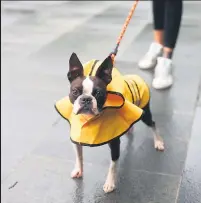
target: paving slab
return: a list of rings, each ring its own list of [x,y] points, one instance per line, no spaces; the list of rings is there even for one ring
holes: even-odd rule
[[[163,153],[156,152],[153,146],[153,142],[150,130],[142,122],[136,123],[133,135],[129,137],[122,136],[121,155],[119,163],[119,172],[117,189],[114,193],[105,195],[102,189],[106,176],[109,163],[109,150],[107,145],[95,148],[85,147],[84,152],[84,178],[77,181],[70,179],[70,173],[74,164],[74,155],[69,136],[69,127],[66,121],[59,117],[53,107],[55,101],[68,93],[69,84],[66,78],[69,56],[73,51],[77,52],[83,62],[95,58],[102,59],[110,52],[114,45],[123,21],[126,16],[130,1],[125,4],[114,4],[99,13],[61,36],[41,49],[37,53],[33,53],[33,49],[27,48],[27,52],[33,54],[21,64],[16,64],[12,56],[8,67],[9,57],[4,60],[3,73],[4,73],[3,82],[4,87],[2,103],[4,117],[2,139],[3,154],[2,203],[35,203],[41,202],[45,203],[56,202],[60,203],[83,202],[96,202],[104,203],[108,202],[145,203],[172,203],[179,199],[180,203],[186,199],[187,190],[192,192],[189,197],[194,194],[194,202],[199,201],[199,184],[200,170],[194,161],[195,153],[199,153],[199,143],[197,123],[200,119],[200,110],[196,114],[196,122],[193,122],[199,96],[200,75],[199,54],[201,49],[200,45],[199,24],[190,17],[183,24],[174,60],[176,82],[171,89],[164,91],[156,91],[151,88],[152,98],[151,106],[154,118],[165,141],[166,149]],[[122,73],[139,73],[150,85],[154,73],[142,71],[137,68],[137,62],[147,49],[152,39],[152,25],[141,26],[140,22],[145,23],[145,13],[148,7],[141,7],[131,25],[125,39],[125,44],[117,61],[117,66]],[[59,4],[54,11],[54,15],[63,16],[70,18],[65,12],[59,14]],[[135,33],[138,28],[144,28],[137,39]],[[70,1],[70,8],[75,7],[77,2]],[[82,2],[81,7],[87,8],[86,2]],[[197,143],[189,142],[195,136]],[[195,129],[191,137],[192,123]],[[188,154],[188,150],[192,149],[192,153]],[[39,48],[40,38],[36,47]],[[190,6],[188,12],[192,13]],[[96,1],[92,6],[97,6]],[[81,12],[79,18],[83,17]]]
[[[133,202],[133,201],[142,203],[145,202],[160,202],[169,203],[173,202],[176,191],[176,187],[175,186],[178,181],[178,178],[152,174],[146,172],[127,170],[130,168],[120,168],[119,172],[120,176],[118,180],[118,190],[110,195],[105,195],[102,189],[103,181],[105,177],[106,168],[101,166],[91,165],[85,168],[85,175],[82,180],[76,181],[71,180],[69,176],[70,170],[69,166],[73,167],[73,163],[71,162],[52,158],[33,156],[29,157],[29,161],[21,165],[16,173],[11,175],[4,184],[2,190],[3,194],[2,198],[2,202],[13,203],[13,202],[20,203],[24,203],[28,202],[32,203],[45,202],[56,202],[61,203],[72,202],[76,203],[85,202],[95,202],[99,203],[112,202],[117,202],[119,203],[123,201],[129,202]],[[12,188],[8,189],[16,182],[18,183]],[[127,187],[124,187],[126,183]]]
[[[6,2],[7,8],[2,9],[4,12],[2,18],[6,20],[8,16],[12,15],[16,19],[11,23],[6,22],[2,28],[2,42],[1,46],[2,52],[2,90],[1,94],[2,98],[1,106],[4,119],[2,123],[2,147],[3,151],[2,168],[2,180],[4,180],[23,158],[27,156],[47,134],[58,116],[53,107],[55,100],[67,93],[61,86],[67,86],[68,82],[65,77],[66,73],[58,74],[51,73],[48,63],[47,67],[38,60],[26,60],[29,54],[39,49],[50,41],[56,39],[62,32],[72,32],[77,26],[81,25],[86,21],[104,11],[104,10],[122,2],[92,2],[89,6],[88,2],[72,2],[46,3],[42,4],[35,2],[28,3],[20,2],[14,2],[15,6],[12,3]],[[22,6],[24,10],[32,8],[35,12],[31,13],[21,11]],[[57,71],[60,65],[58,63],[57,67]],[[76,15],[76,19],[71,19]]]
[[[66,59],[64,62],[63,60],[74,51],[78,54],[83,62],[97,57],[100,59],[104,59],[104,57],[110,53],[114,49],[117,38],[127,15],[131,1],[124,6],[121,4],[117,4],[112,6],[100,13],[99,13],[82,25],[73,30],[73,32],[66,33],[52,43],[49,44],[43,48],[36,54],[34,54],[34,57],[43,61],[51,63],[53,67],[58,63],[57,59],[59,59],[59,64],[66,64]],[[137,36],[134,34],[139,32],[144,25],[147,20],[147,16],[138,14],[140,19],[133,18],[130,25],[128,29],[127,36],[125,36],[126,46],[128,46],[127,43],[131,41]],[[148,9],[145,3],[145,8],[140,9],[139,12],[146,14]],[[56,49],[50,49],[53,45]],[[58,58],[53,56],[57,56],[60,58]],[[105,20],[108,18],[110,20]],[[77,39],[76,41],[72,39]],[[48,60],[46,59],[48,55]],[[121,44],[124,46],[124,43]],[[58,52],[60,53],[58,56]],[[61,70],[61,66],[59,69]]]
[[[192,136],[189,145],[188,153],[184,169],[182,174],[182,178],[179,195],[178,198],[178,203],[200,203],[201,201],[201,164],[200,160],[201,148],[201,135],[200,137],[201,128],[200,124],[201,118],[201,108],[197,107],[196,111],[192,128]]]
[[[82,2],[76,1],[77,2],[69,1],[61,1],[56,4],[49,3],[45,3],[41,5],[34,2],[28,4],[34,11],[34,12],[21,18],[15,23],[12,24],[12,26],[5,26],[2,33],[2,45],[3,49],[2,53],[4,58],[8,58],[12,57],[16,60],[22,59],[27,56],[33,52],[35,52],[43,46],[51,42],[64,33],[69,32],[89,19],[95,15],[97,15],[109,7],[117,4],[120,2],[106,2],[108,1],[100,2],[94,2],[90,3],[86,1]],[[21,4],[22,8],[24,4],[23,2],[20,3],[18,2],[14,5],[18,5],[18,11],[17,15],[22,15],[22,12],[19,11]],[[6,15],[2,15],[3,19],[8,19],[8,14]],[[16,16],[16,13],[11,9],[15,13],[12,15]],[[4,13],[5,13],[6,9],[3,9]],[[10,6],[14,4],[10,4]],[[21,52],[18,51],[21,50]]]

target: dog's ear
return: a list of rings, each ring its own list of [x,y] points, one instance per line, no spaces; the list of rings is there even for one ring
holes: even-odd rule
[[[75,53],[72,53],[72,54],[69,60],[69,72],[67,74],[68,79],[70,82],[70,83],[78,77],[82,77],[84,74],[83,67],[80,61]]]
[[[113,64],[111,56],[108,56],[102,63],[99,67],[96,73],[96,77],[97,77],[104,81],[106,84],[107,85],[111,82],[112,78],[112,74]]]

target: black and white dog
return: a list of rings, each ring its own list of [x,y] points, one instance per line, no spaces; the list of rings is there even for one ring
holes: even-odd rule
[[[83,67],[81,63],[76,54],[73,53],[70,58],[69,63],[69,71],[67,75],[70,82],[70,91],[69,96],[70,100],[73,105],[73,110],[74,114],[92,114],[97,115],[103,110],[103,106],[106,100],[107,92],[107,85],[111,82],[112,78],[112,73],[113,65],[111,57],[108,57],[100,66],[97,71],[95,76],[84,76],[84,72]],[[111,192],[115,189],[116,175],[116,165],[120,155],[120,139],[118,138],[111,141],[109,145],[111,152],[111,162],[108,173],[106,181],[103,187],[103,189],[106,193]],[[141,120],[148,126],[153,130],[155,148],[161,151],[164,150],[164,144],[162,139],[159,135],[155,125],[155,123],[152,119],[152,115],[148,104],[144,109],[143,107],[144,113]],[[78,144],[74,144],[75,151],[76,155],[76,162],[75,167],[71,175],[72,178],[78,178],[82,177],[83,173],[83,163],[82,146]]]

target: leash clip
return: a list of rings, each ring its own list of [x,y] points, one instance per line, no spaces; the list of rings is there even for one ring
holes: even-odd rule
[[[116,56],[118,52],[118,50],[119,44],[117,44],[115,48],[110,54],[111,55],[112,55]]]

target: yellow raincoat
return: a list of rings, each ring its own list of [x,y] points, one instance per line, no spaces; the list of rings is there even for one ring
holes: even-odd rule
[[[126,133],[133,124],[140,120],[143,112],[142,108],[148,104],[150,96],[149,89],[147,85],[142,78],[136,75],[130,75],[122,76],[114,66],[112,73],[112,81],[107,87],[108,92],[106,101],[104,105],[104,110],[97,116],[80,114],[76,115],[73,112],[73,107],[68,97],[66,97],[56,102],[55,107],[59,114],[68,121],[71,127],[70,137],[72,142],[83,145],[93,146],[97,146],[105,144],[114,139]],[[84,65],[84,76],[90,75],[94,76],[97,70],[101,63],[96,60],[91,60]]]

